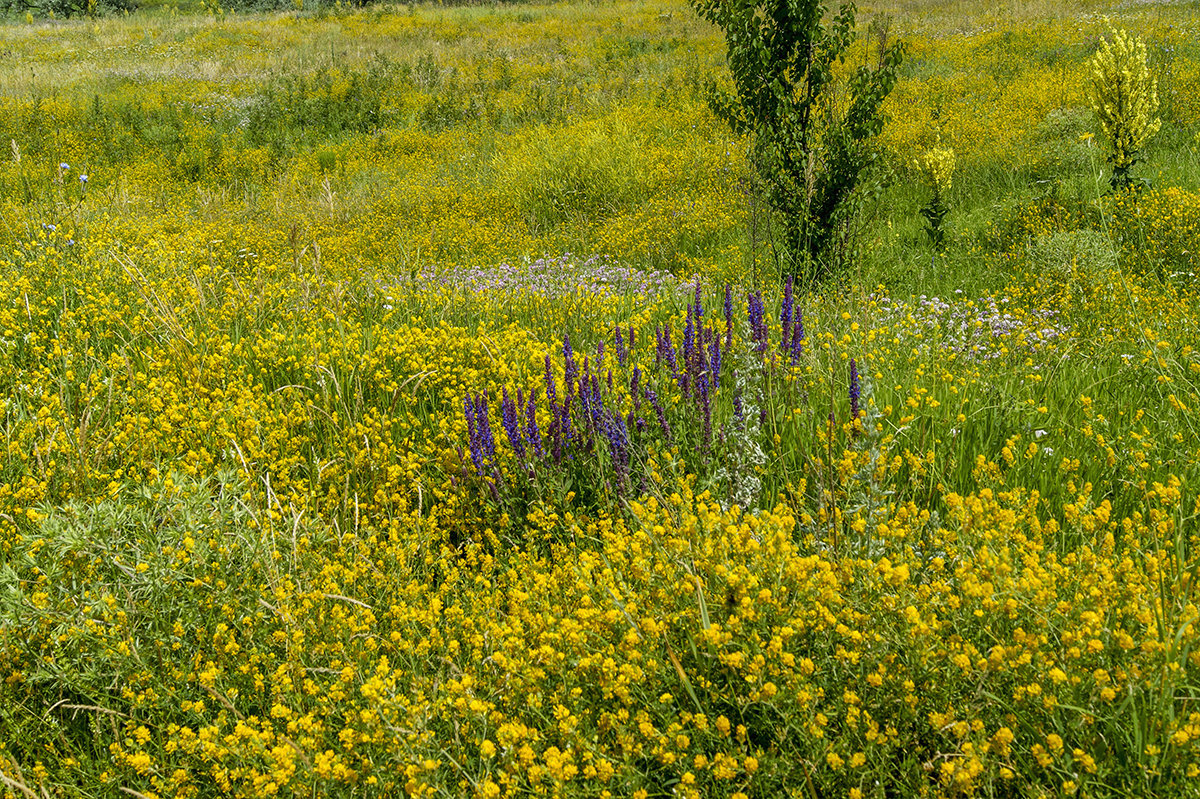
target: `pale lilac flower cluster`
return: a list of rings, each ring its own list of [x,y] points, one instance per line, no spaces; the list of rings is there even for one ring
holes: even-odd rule
[[[609,256],[594,255],[582,261],[568,253],[557,257],[543,258],[517,265],[504,264],[488,267],[459,268],[436,272],[427,270],[414,277],[416,282],[462,289],[474,293],[496,292],[517,294],[528,293],[557,298],[581,293],[611,295],[651,295],[679,290],[680,281],[669,273],[661,271],[645,271],[621,265]]]
[[[1026,309],[1019,313],[1010,308],[1011,299],[987,297],[969,301],[958,289],[950,300],[922,295],[915,302],[899,301],[883,296],[872,297],[881,312],[881,324],[896,331],[907,328],[923,337],[934,331],[940,333],[938,347],[979,361],[1000,357],[1003,348],[1011,348],[1015,342],[1034,350],[1071,333],[1069,326],[1058,321],[1058,311],[1048,308]]]

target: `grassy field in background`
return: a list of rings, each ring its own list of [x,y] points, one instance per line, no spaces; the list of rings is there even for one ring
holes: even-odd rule
[[[811,291],[781,283],[771,226],[740,140],[707,110],[706,83],[725,80],[724,42],[681,1],[545,5],[309,7],[268,15],[164,4],[126,15],[72,20],[8,18],[0,35],[0,797],[111,796],[1115,797],[1200,795],[1199,531],[1200,11],[1195,3],[973,3],[918,0],[862,6],[852,67],[884,33],[909,47],[878,144],[885,156],[849,238],[853,260],[839,280]],[[1108,21],[1145,38],[1163,122],[1135,173],[1145,188],[1110,194],[1107,146],[1086,96],[1087,70]],[[945,252],[932,251],[919,211],[931,197],[915,160],[936,144],[956,152]]]

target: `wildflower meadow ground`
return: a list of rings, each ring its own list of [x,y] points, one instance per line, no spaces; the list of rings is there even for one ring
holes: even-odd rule
[[[863,5],[849,71],[884,37],[907,50],[846,241],[847,268],[817,287],[781,278],[777,233],[742,138],[709,111],[710,82],[728,82],[723,39],[682,0],[469,5],[296,3],[279,12],[159,4],[126,13],[4,16],[0,34],[0,797],[420,796],[703,797],[1200,797],[1200,19],[1193,3],[981,4],[909,0]],[[1145,57],[1140,127],[1096,113],[1096,57],[1122,31]]]

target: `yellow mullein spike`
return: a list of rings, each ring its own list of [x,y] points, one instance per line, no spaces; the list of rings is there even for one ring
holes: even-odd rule
[[[1158,108],[1157,84],[1148,67],[1146,47],[1141,38],[1110,27],[1109,38],[1103,39],[1092,61],[1089,79],[1089,92],[1092,105],[1100,120],[1102,128],[1112,143],[1111,162],[1114,168],[1114,181],[1125,180],[1124,176],[1138,160],[1145,144],[1160,128],[1161,120],[1154,115]]]
[[[917,160],[917,167],[925,177],[931,188],[939,195],[944,195],[952,187],[952,179],[956,163],[955,153],[952,148],[944,147],[938,144],[920,156]]]

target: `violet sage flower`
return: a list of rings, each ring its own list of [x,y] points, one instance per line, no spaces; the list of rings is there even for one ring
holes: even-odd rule
[[[659,342],[662,355],[662,361],[668,365],[671,371],[673,377],[677,371],[677,363],[676,352],[673,345],[671,337],[671,330],[669,325],[664,324]]]
[[[791,361],[793,364],[799,359],[803,352],[803,342],[806,336],[803,323],[803,313],[801,309],[797,308],[795,312],[794,324],[790,342],[790,351]]]
[[[644,391],[646,399],[650,404],[655,413],[657,420],[668,443],[671,439],[671,429],[666,417],[665,412],[656,393],[647,386]]]
[[[519,423],[519,413],[517,403],[512,400],[505,387],[502,394],[501,415],[502,424],[512,447],[517,456],[523,460],[525,456],[525,445]]]
[[[574,384],[578,376],[578,368],[570,342],[569,334],[564,334],[563,343],[563,352],[564,358],[566,391],[569,393],[570,389]]]
[[[608,441],[610,455],[617,479],[617,492],[623,491],[628,484],[630,456],[630,440],[628,431],[625,421],[619,414],[607,413],[603,419],[602,428]]]
[[[494,458],[495,452],[495,442],[490,427],[486,392],[473,398],[468,394],[464,401],[464,410],[468,427],[468,437],[472,460],[476,468],[477,474],[482,475],[485,460]]]
[[[544,455],[543,451],[541,438],[536,417],[536,409],[534,397],[531,392],[525,411],[526,420],[525,433],[526,437],[529,441],[535,456],[540,458]]]
[[[761,290],[757,290],[748,296],[748,311],[752,334],[755,345],[754,350],[761,355],[766,353],[768,341],[768,332],[764,318],[764,314]]]
[[[851,407],[851,420],[852,422],[858,419],[860,409],[859,404],[861,392],[859,377],[856,360],[853,358],[850,359],[850,373],[849,396]]]

